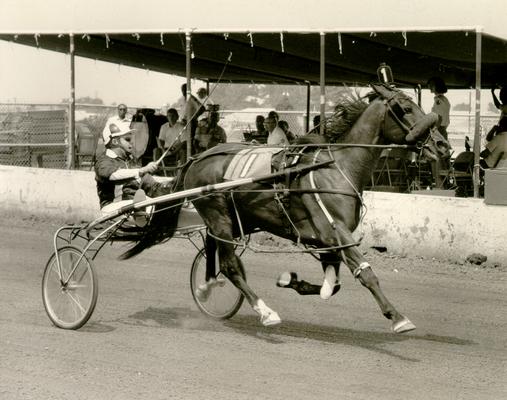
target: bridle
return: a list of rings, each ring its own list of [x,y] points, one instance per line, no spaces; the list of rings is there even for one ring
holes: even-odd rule
[[[387,96],[379,90],[377,88],[375,84],[370,84],[375,93],[381,98],[386,107],[383,130],[385,133],[386,125],[387,115],[390,114],[394,121],[399,125],[401,129],[407,133],[409,133],[414,126],[415,122],[410,126],[405,123],[404,117],[407,113],[406,109],[401,103],[399,98],[408,99],[408,97],[401,91],[388,86],[385,84],[381,85],[391,92],[392,92],[390,96]]]

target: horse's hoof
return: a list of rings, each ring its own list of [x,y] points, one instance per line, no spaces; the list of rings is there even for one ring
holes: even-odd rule
[[[340,282],[337,282],[333,285],[331,285],[326,281],[325,280],[320,290],[320,295],[321,299],[326,300],[328,300],[331,296],[335,294],[340,290],[341,286]]]
[[[195,291],[195,296],[199,301],[200,302],[205,302],[208,300],[210,292],[209,286],[206,284],[201,284]]]
[[[392,324],[392,328],[393,332],[398,334],[414,330],[416,327],[408,318],[404,317],[402,317],[404,318],[397,322]]]
[[[277,312],[272,312],[266,315],[262,316],[261,317],[261,323],[265,326],[272,326],[277,325],[281,323],[281,319],[278,314]]]
[[[285,272],[284,272],[278,277],[276,285],[279,287],[284,287],[282,288],[290,287],[291,283],[297,281],[297,274],[293,272],[289,272],[287,271]]]
[[[335,268],[331,265],[327,265],[325,272],[325,278],[320,290],[320,297],[325,300],[329,299],[335,292],[334,291],[336,285],[339,285],[338,279]]]

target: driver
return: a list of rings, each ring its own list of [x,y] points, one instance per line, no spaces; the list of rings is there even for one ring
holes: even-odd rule
[[[151,162],[145,166],[140,168],[131,168],[132,158],[131,153],[133,148],[131,142],[133,130],[123,125],[118,125],[112,122],[108,127],[109,134],[105,138],[105,144],[106,150],[98,158],[95,164],[95,168],[97,187],[97,191],[100,203],[100,207],[103,214],[109,213],[123,206],[131,203],[137,190],[142,189],[150,196],[156,196],[158,192],[165,187],[163,183],[156,181],[150,174],[156,171],[158,167],[157,162]]]

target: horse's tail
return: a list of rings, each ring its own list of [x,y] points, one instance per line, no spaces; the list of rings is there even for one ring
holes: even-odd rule
[[[161,204],[156,206],[151,220],[145,231],[139,240],[129,249],[118,257],[122,261],[133,257],[139,254],[146,249],[154,245],[168,241],[173,237],[177,230],[178,220],[182,205],[182,200],[174,200],[174,201]],[[189,166],[190,162],[188,162],[178,175],[175,182],[172,186],[170,192],[182,190],[184,174]],[[161,195],[168,193],[155,193],[154,196]]]

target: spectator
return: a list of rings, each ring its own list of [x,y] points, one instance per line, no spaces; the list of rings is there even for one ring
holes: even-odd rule
[[[318,114],[314,116],[312,121],[313,123],[313,128],[307,133],[312,134],[319,134],[320,132],[320,114]]]
[[[224,129],[218,125],[219,119],[219,113],[215,112],[211,112],[208,118],[204,118],[199,120],[195,138],[196,140],[196,145],[197,153],[211,148],[221,143],[226,143],[227,138]]]
[[[507,168],[507,131],[503,132],[498,132],[493,138],[493,139],[486,144],[486,148],[479,154],[483,158],[481,161],[481,166],[484,168]]]
[[[256,126],[256,136],[266,136],[267,138],[268,133],[264,125],[265,120],[264,116],[260,115],[257,115],[256,118],[255,122]]]
[[[214,104],[212,100],[208,97],[207,99],[208,93],[208,92],[206,88],[200,88],[196,93],[198,99],[202,105],[208,104]]]
[[[274,110],[273,110],[268,113],[268,117],[274,118],[275,119],[275,123],[277,124],[280,118],[279,119],[279,114]]]
[[[450,102],[444,94],[447,93],[447,87],[445,83],[442,78],[438,77],[433,77],[428,80],[427,84],[431,92],[435,94],[434,98],[434,102],[431,111],[437,114],[439,118],[437,127],[439,131],[445,139],[448,140],[447,126],[448,128],[450,121],[449,115],[450,111]]]
[[[470,152],[471,151],[471,147],[470,140],[468,136],[465,136],[465,150],[466,152]]]
[[[277,126],[277,123],[274,117],[268,116],[265,120],[264,124],[268,132],[268,136],[267,143],[269,145],[288,145],[289,142],[284,132],[281,128]]]
[[[104,144],[105,144],[110,135],[109,125],[114,124],[118,126],[118,127],[122,126],[125,128],[130,128],[130,124],[132,121],[132,117],[127,113],[128,109],[124,103],[120,103],[117,108],[118,115],[108,118],[102,132],[102,137]]]
[[[296,137],[291,131],[290,131],[288,122],[284,120],[280,120],[277,125],[283,130],[290,144],[291,144],[295,141]]]
[[[313,125],[314,129],[319,127],[321,118],[320,119],[320,114],[316,114],[318,115],[315,115],[312,122],[313,122]]]
[[[492,128],[488,133],[486,140],[491,141],[497,132],[498,133],[507,131],[507,87],[505,86],[500,89],[500,101],[496,96],[495,92],[495,88],[492,88],[491,91],[495,107],[501,111],[499,122],[494,126]]]
[[[182,164],[186,162],[186,152],[187,134],[182,123],[178,121],[179,115],[176,109],[170,108],[167,112],[167,116],[168,122],[163,125],[160,129],[159,139],[158,137],[159,146],[165,150],[170,149],[170,154],[176,154],[176,158],[179,164]]]
[[[161,126],[167,122],[167,116],[155,113],[155,109],[149,108],[142,108],[137,110],[135,117],[136,120],[139,116],[141,121],[145,121],[147,125],[148,142],[144,151],[141,157],[141,162],[143,166],[153,161],[153,152],[158,146],[158,139],[161,127]],[[136,140],[137,138],[137,134],[140,132],[136,132]]]
[[[183,84],[181,87],[182,94],[186,100],[183,115],[182,121],[187,127],[187,137],[190,137],[191,143],[194,142],[195,133],[197,126],[198,117],[205,111],[205,108],[197,98],[191,94],[186,99],[187,91],[187,84]]]

